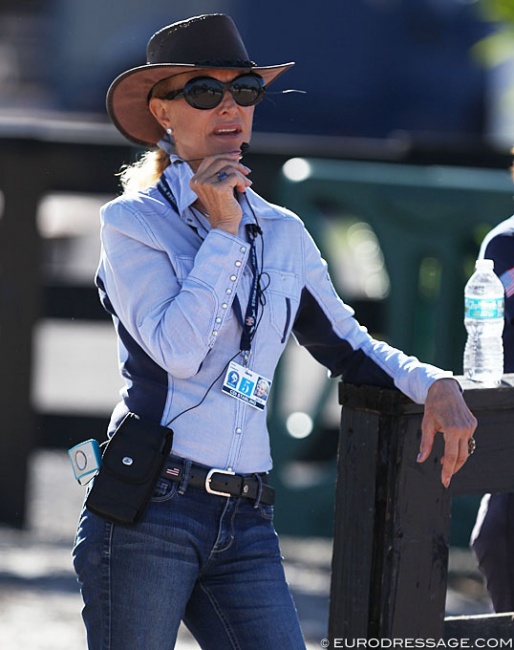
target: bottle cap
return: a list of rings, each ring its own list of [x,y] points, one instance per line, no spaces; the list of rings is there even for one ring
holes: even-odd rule
[[[477,259],[476,262],[475,267],[477,271],[493,271],[494,269],[494,261],[490,259]]]

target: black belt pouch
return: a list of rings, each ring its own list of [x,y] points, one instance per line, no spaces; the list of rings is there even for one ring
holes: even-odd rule
[[[145,510],[172,446],[173,430],[139,418],[130,412],[121,423],[108,443],[103,454],[100,470],[94,479],[92,487],[86,501],[86,507],[92,512],[105,518],[111,522],[132,525],[138,522]]]

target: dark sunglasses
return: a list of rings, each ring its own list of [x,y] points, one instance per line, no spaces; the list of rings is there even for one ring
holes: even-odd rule
[[[255,105],[262,100],[266,91],[266,86],[262,77],[256,74],[244,74],[229,82],[224,83],[214,78],[206,76],[193,78],[181,89],[171,91],[162,97],[162,99],[171,100],[184,97],[188,104],[196,109],[205,110],[213,109],[221,103],[224,93],[228,90],[237,104],[246,107]]]

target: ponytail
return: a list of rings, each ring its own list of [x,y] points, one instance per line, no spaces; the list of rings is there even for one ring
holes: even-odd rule
[[[123,168],[119,174],[122,187],[124,192],[144,190],[157,182],[166,168],[170,163],[169,155],[161,149],[157,149],[148,151],[141,156],[141,158],[134,163]]]

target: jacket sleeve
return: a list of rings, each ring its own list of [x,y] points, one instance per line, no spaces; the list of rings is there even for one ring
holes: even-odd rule
[[[112,202],[102,209],[102,226],[101,230],[102,250],[97,282],[104,291],[109,310],[118,318],[130,335],[152,359],[164,369],[177,377],[186,378],[196,374],[209,351],[216,344],[217,336],[228,314],[248,257],[247,243],[218,229],[211,230],[194,255],[193,266],[184,277],[178,277],[177,266],[182,261],[168,250],[162,236],[157,236],[150,225],[151,220],[144,210],[152,211],[149,207],[128,200]],[[167,236],[174,237],[171,227]],[[154,213],[153,218],[163,218]]]
[[[342,376],[342,380],[359,385],[371,385],[388,388],[396,387],[417,403],[424,403],[429,387],[436,379],[452,376],[451,372],[446,372],[428,364],[423,364],[414,357],[407,355],[384,342],[373,339],[354,317],[354,311],[339,298],[330,279],[326,265],[310,236],[305,232],[304,242],[305,282],[293,329],[296,338],[317,360],[328,368],[332,376]]]

